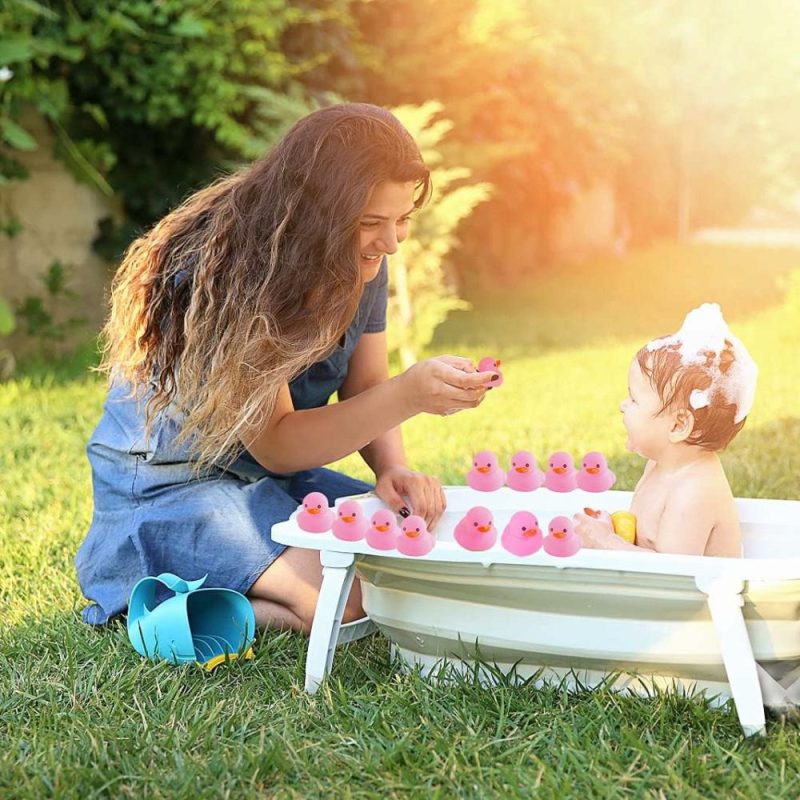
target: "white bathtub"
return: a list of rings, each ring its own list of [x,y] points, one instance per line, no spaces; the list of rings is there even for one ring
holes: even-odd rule
[[[453,539],[453,527],[470,506],[484,505],[492,509],[499,531],[516,510],[534,511],[543,529],[554,515],[570,515],[586,506],[613,511],[630,507],[630,493],[610,491],[599,495],[577,491],[561,494],[542,489],[527,494],[506,489],[484,494],[465,487],[447,487],[447,512],[438,526],[436,548],[427,556],[414,559],[373,550],[364,542],[343,542],[327,534],[305,534],[292,519],[272,528],[277,541],[320,550],[326,575],[309,647],[306,686],[312,691],[330,668],[344,602],[355,568],[361,580],[366,612],[405,661],[429,670],[446,660],[454,669],[473,668],[475,661],[493,666],[483,673],[489,681],[498,669],[524,679],[537,673],[538,681],[593,686],[601,682],[612,688],[645,694],[655,686],[704,695],[719,703],[733,697],[745,734],[764,732],[764,705],[784,711],[800,703],[800,501],[737,499],[744,538],[744,559],[729,559],[630,552],[585,550],[569,558],[555,558],[542,551],[523,559],[506,552],[499,543],[484,553],[465,552]],[[368,516],[383,505],[373,494],[358,497]]]

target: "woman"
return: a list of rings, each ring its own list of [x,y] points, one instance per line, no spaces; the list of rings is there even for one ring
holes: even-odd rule
[[[248,595],[259,625],[309,630],[322,578],[318,554],[272,542],[271,525],[288,518],[305,494],[316,489],[332,500],[372,488],[321,466],[359,450],[376,477],[375,492],[395,511],[407,515],[411,509],[434,525],[446,505],[439,481],[407,467],[399,425],[419,412],[446,414],[480,404],[492,375],[476,372],[470,361],[448,355],[422,362],[389,380],[385,331],[387,257],[407,235],[411,215],[430,196],[429,174],[410,135],[388,111],[367,104],[343,104],[314,112],[298,122],[264,158],[192,196],[131,246],[113,282],[110,318],[104,330],[110,389],[103,416],[87,447],[93,473],[94,509],[92,524],[75,560],[82,591],[94,603],[84,610],[85,621],[98,625],[125,611],[130,590],[141,577],[168,571],[192,580],[208,573],[207,585],[232,588]],[[362,616],[360,589],[353,587],[344,620]],[[335,391],[340,402],[326,405]]]

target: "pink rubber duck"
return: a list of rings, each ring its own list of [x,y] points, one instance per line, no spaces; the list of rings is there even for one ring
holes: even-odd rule
[[[484,357],[479,362],[477,368],[479,372],[492,372],[499,376],[498,378],[494,380],[488,388],[496,388],[502,385],[504,381],[502,373],[499,368],[501,365],[501,360],[490,357]]]
[[[433,535],[428,531],[424,519],[415,515],[411,515],[402,521],[400,534],[397,538],[397,550],[405,555],[416,557],[427,555],[433,548],[435,543]]]
[[[364,538],[368,525],[366,518],[358,502],[354,500],[347,500],[337,507],[337,515],[332,525],[332,532],[337,538],[347,541],[358,541]]]
[[[327,498],[321,492],[311,492],[304,497],[300,511],[297,517],[297,523],[302,530],[315,533],[321,533],[330,530],[334,519],[334,513],[329,507]]]
[[[395,549],[400,531],[397,525],[395,516],[392,512],[385,509],[381,509],[373,514],[370,525],[366,533],[366,541],[372,547],[379,550],[390,550]]]
[[[481,506],[477,506],[470,509],[455,527],[454,538],[465,549],[473,551],[483,551],[492,547],[497,539],[497,531],[493,522],[493,517],[489,509]]]
[[[521,450],[514,455],[511,462],[511,468],[506,475],[506,485],[517,491],[532,491],[540,487],[544,483],[545,475],[538,467],[535,456],[529,451]]]
[[[586,454],[582,461],[582,468],[577,477],[577,484],[580,489],[591,492],[601,492],[611,489],[615,482],[617,476],[609,469],[605,456],[596,450]]]
[[[467,482],[470,487],[479,491],[494,491],[502,487],[505,482],[505,473],[500,469],[497,457],[490,451],[479,451],[473,459],[473,467],[467,475]]]
[[[572,523],[567,517],[557,516],[550,521],[549,532],[543,543],[544,549],[548,554],[559,557],[568,557],[577,553],[581,547],[580,537],[574,532]]]
[[[535,553],[542,547],[543,539],[537,518],[533,513],[526,511],[515,512],[504,529],[501,539],[502,546],[508,551],[517,556],[526,556]]]
[[[568,492],[577,488],[577,475],[571,455],[563,451],[559,451],[552,454],[548,462],[548,467],[545,478],[544,485],[547,489],[558,492]]]

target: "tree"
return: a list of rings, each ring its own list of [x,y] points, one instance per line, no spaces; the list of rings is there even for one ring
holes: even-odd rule
[[[448,257],[457,241],[456,231],[460,222],[468,216],[477,205],[488,198],[490,186],[485,183],[467,183],[471,173],[467,168],[445,167],[438,147],[443,137],[452,127],[452,123],[443,119],[434,119],[441,110],[441,104],[432,101],[419,106],[401,106],[392,110],[419,144],[424,159],[430,168],[435,194],[434,202],[419,212],[414,222],[413,234],[397,254],[390,258],[390,289],[388,315],[391,321],[387,327],[390,351],[398,353],[403,368],[408,368],[417,360],[418,352],[429,344],[437,327],[452,310],[468,308],[468,304],[459,298],[447,276]]]

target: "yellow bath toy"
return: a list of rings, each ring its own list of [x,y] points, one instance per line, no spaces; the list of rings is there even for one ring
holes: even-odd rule
[[[618,511],[611,514],[611,520],[615,533],[626,541],[631,544],[635,544],[636,536],[636,519],[635,515],[627,511]]]

